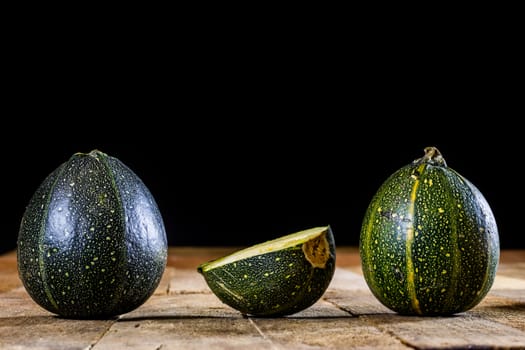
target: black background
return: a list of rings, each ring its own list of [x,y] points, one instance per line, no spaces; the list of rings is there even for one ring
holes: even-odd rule
[[[247,32],[226,26],[199,32],[194,28],[172,35],[115,32],[97,33],[87,30],[68,35],[61,27],[51,34],[34,30],[5,44],[1,142],[2,224],[0,251],[14,250],[21,218],[30,197],[46,176],[74,153],[98,149],[120,159],[142,179],[156,199],[164,219],[170,245],[248,245],[314,226],[331,224],[338,245],[357,245],[362,217],[374,192],[391,173],[423,155],[424,146],[438,146],[449,165],[476,185],[486,197],[497,219],[502,248],[525,247],[521,235],[523,134],[519,119],[523,116],[522,65],[519,47],[503,31],[497,36],[491,28],[474,33],[467,28],[446,34],[441,30],[395,27],[373,32],[366,26],[350,34],[344,24],[335,22],[325,28],[289,28],[271,33],[264,29]]]
[[[96,148],[120,159],[142,179],[155,197],[164,219],[170,245],[227,245],[244,246],[310,227],[331,224],[338,245],[357,245],[362,218],[372,196],[383,181],[397,169],[422,156],[424,146],[434,145],[439,148],[449,165],[475,184],[486,197],[496,217],[502,248],[525,247],[516,231],[521,217],[514,197],[520,191],[519,176],[515,175],[520,163],[512,160],[516,154],[516,146],[510,138],[494,139],[489,130],[453,127],[440,124],[440,118],[433,118],[429,124],[425,119],[397,117],[390,125],[378,120],[358,124],[342,116],[338,122],[329,122],[326,118],[312,116],[312,120],[290,121],[289,125],[250,118],[225,124],[225,119],[220,118],[210,124],[200,119],[192,125],[163,124],[161,128],[168,131],[169,137],[161,138],[139,126],[129,135],[129,139],[77,134],[77,138],[61,137],[71,131],[69,127],[42,138],[19,140],[3,145],[4,215],[1,248],[5,251],[14,248],[19,225],[25,206],[41,181],[53,170],[75,152],[87,152]],[[101,134],[105,132],[102,120],[96,122]]]

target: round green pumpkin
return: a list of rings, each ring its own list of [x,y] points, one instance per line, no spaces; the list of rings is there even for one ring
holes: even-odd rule
[[[401,168],[395,172],[381,185],[368,206],[362,224],[359,246],[363,273],[370,290],[381,303],[397,313],[409,315],[447,315],[463,312],[476,306],[488,293],[493,283],[498,265],[500,249],[498,231],[495,218],[488,203],[482,194],[473,184],[447,165],[437,148],[426,147],[424,156]]]
[[[49,175],[37,189],[26,208],[22,219],[17,242],[17,260],[20,279],[33,300],[48,311],[67,318],[105,318],[129,312],[142,304],[152,295],[159,283],[167,261],[167,239],[164,224],[158,207],[151,193],[138,176],[118,159],[97,150],[87,153],[76,153]]]

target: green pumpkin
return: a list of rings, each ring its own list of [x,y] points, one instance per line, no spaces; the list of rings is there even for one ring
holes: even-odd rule
[[[97,150],[87,153],[76,153],[49,175],[37,189],[26,208],[22,219],[17,242],[17,256],[19,275],[24,287],[35,302],[50,312],[69,318],[106,318],[129,312],[142,304],[152,295],[159,283],[167,261],[167,239],[164,224],[155,200],[140,178],[121,161]]]
[[[336,250],[333,233],[329,225],[300,231],[248,247],[217,259],[206,262],[198,266],[197,270],[204,278],[213,293],[224,303],[246,315],[262,317],[279,317],[293,314],[308,308],[319,300],[327,289],[335,272]]]
[[[401,168],[395,172],[381,185],[369,204],[362,223],[359,246],[363,273],[370,290],[381,303],[397,313],[409,315],[448,315],[463,312],[476,306],[488,293],[493,283],[498,265],[500,249],[498,231],[495,218],[487,201],[479,190],[469,181],[447,165],[445,160],[436,147],[426,147],[424,156]]]

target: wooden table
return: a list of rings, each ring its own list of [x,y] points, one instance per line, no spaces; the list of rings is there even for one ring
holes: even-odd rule
[[[212,248],[171,247],[169,253],[168,266],[161,282],[154,295],[138,309],[114,319],[106,320],[73,320],[59,318],[41,308],[31,300],[18,278],[15,252],[0,255],[0,349],[87,349],[92,350],[115,349],[250,349],[397,349],[456,349],[461,348],[492,349],[525,348],[525,250],[503,250],[495,283],[489,294],[478,306],[464,313],[448,317],[421,317],[397,315],[380,304],[370,292],[361,274],[359,255],[356,247],[339,247],[337,253],[337,268],[331,284],[321,300],[306,310],[291,316],[280,318],[258,318],[246,317],[219,301],[196,271],[197,264],[233,251],[234,247]]]

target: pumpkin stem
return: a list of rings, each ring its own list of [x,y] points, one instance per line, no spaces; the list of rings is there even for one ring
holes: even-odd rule
[[[419,164],[424,163],[429,163],[433,165],[442,166],[447,166],[446,162],[441,153],[436,147],[430,146],[424,148],[425,155],[421,158],[417,159],[415,162]]]

